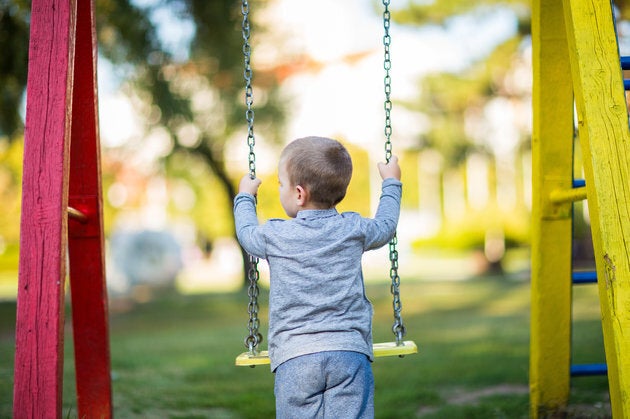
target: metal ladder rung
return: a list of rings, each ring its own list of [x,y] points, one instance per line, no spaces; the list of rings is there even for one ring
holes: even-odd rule
[[[597,271],[574,271],[572,274],[572,280],[573,284],[586,284],[597,283]]]
[[[630,56],[622,56],[621,58],[620,56],[621,69],[624,70],[630,70]],[[630,80],[628,79],[624,79],[623,81],[624,85],[624,89],[627,91],[630,90]]]
[[[603,375],[607,375],[607,364],[603,363],[596,363],[592,364],[577,364],[571,366],[570,371],[571,376],[588,376]]]
[[[624,70],[630,70],[630,56],[621,56],[620,58],[621,68]]]

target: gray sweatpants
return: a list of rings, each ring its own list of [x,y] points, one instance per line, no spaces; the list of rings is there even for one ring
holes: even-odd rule
[[[326,351],[297,357],[284,362],[275,371],[276,418],[281,419],[333,418],[355,418],[370,419],[374,417],[374,380],[371,364],[366,355],[348,351]]]

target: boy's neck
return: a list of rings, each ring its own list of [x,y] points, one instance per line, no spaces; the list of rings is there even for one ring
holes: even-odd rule
[[[336,207],[331,207],[317,203],[311,202],[307,202],[303,205],[299,207],[299,211],[308,210],[324,210],[333,209]]]

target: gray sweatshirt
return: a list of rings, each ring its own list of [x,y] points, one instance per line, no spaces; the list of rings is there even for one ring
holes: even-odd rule
[[[267,260],[270,268],[270,282],[268,346],[272,372],[282,363],[297,356],[324,351],[353,351],[365,354],[372,360],[372,306],[365,294],[361,262],[363,252],[381,247],[390,241],[395,232],[399,216],[402,185],[400,181],[391,178],[384,180],[378,208],[374,218],[365,218],[354,212],[338,213],[335,209],[299,211],[295,219],[272,219],[259,226],[253,195],[239,192],[234,201],[234,212],[237,237],[244,249],[252,255]]]

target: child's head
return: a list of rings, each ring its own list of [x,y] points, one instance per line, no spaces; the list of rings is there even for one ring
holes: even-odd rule
[[[344,146],[337,141],[329,138],[312,136],[295,140],[287,145],[280,156],[280,165],[284,165],[290,186],[300,186],[308,191],[310,202],[322,208],[332,208],[344,198],[352,175],[352,163],[350,155]]]

